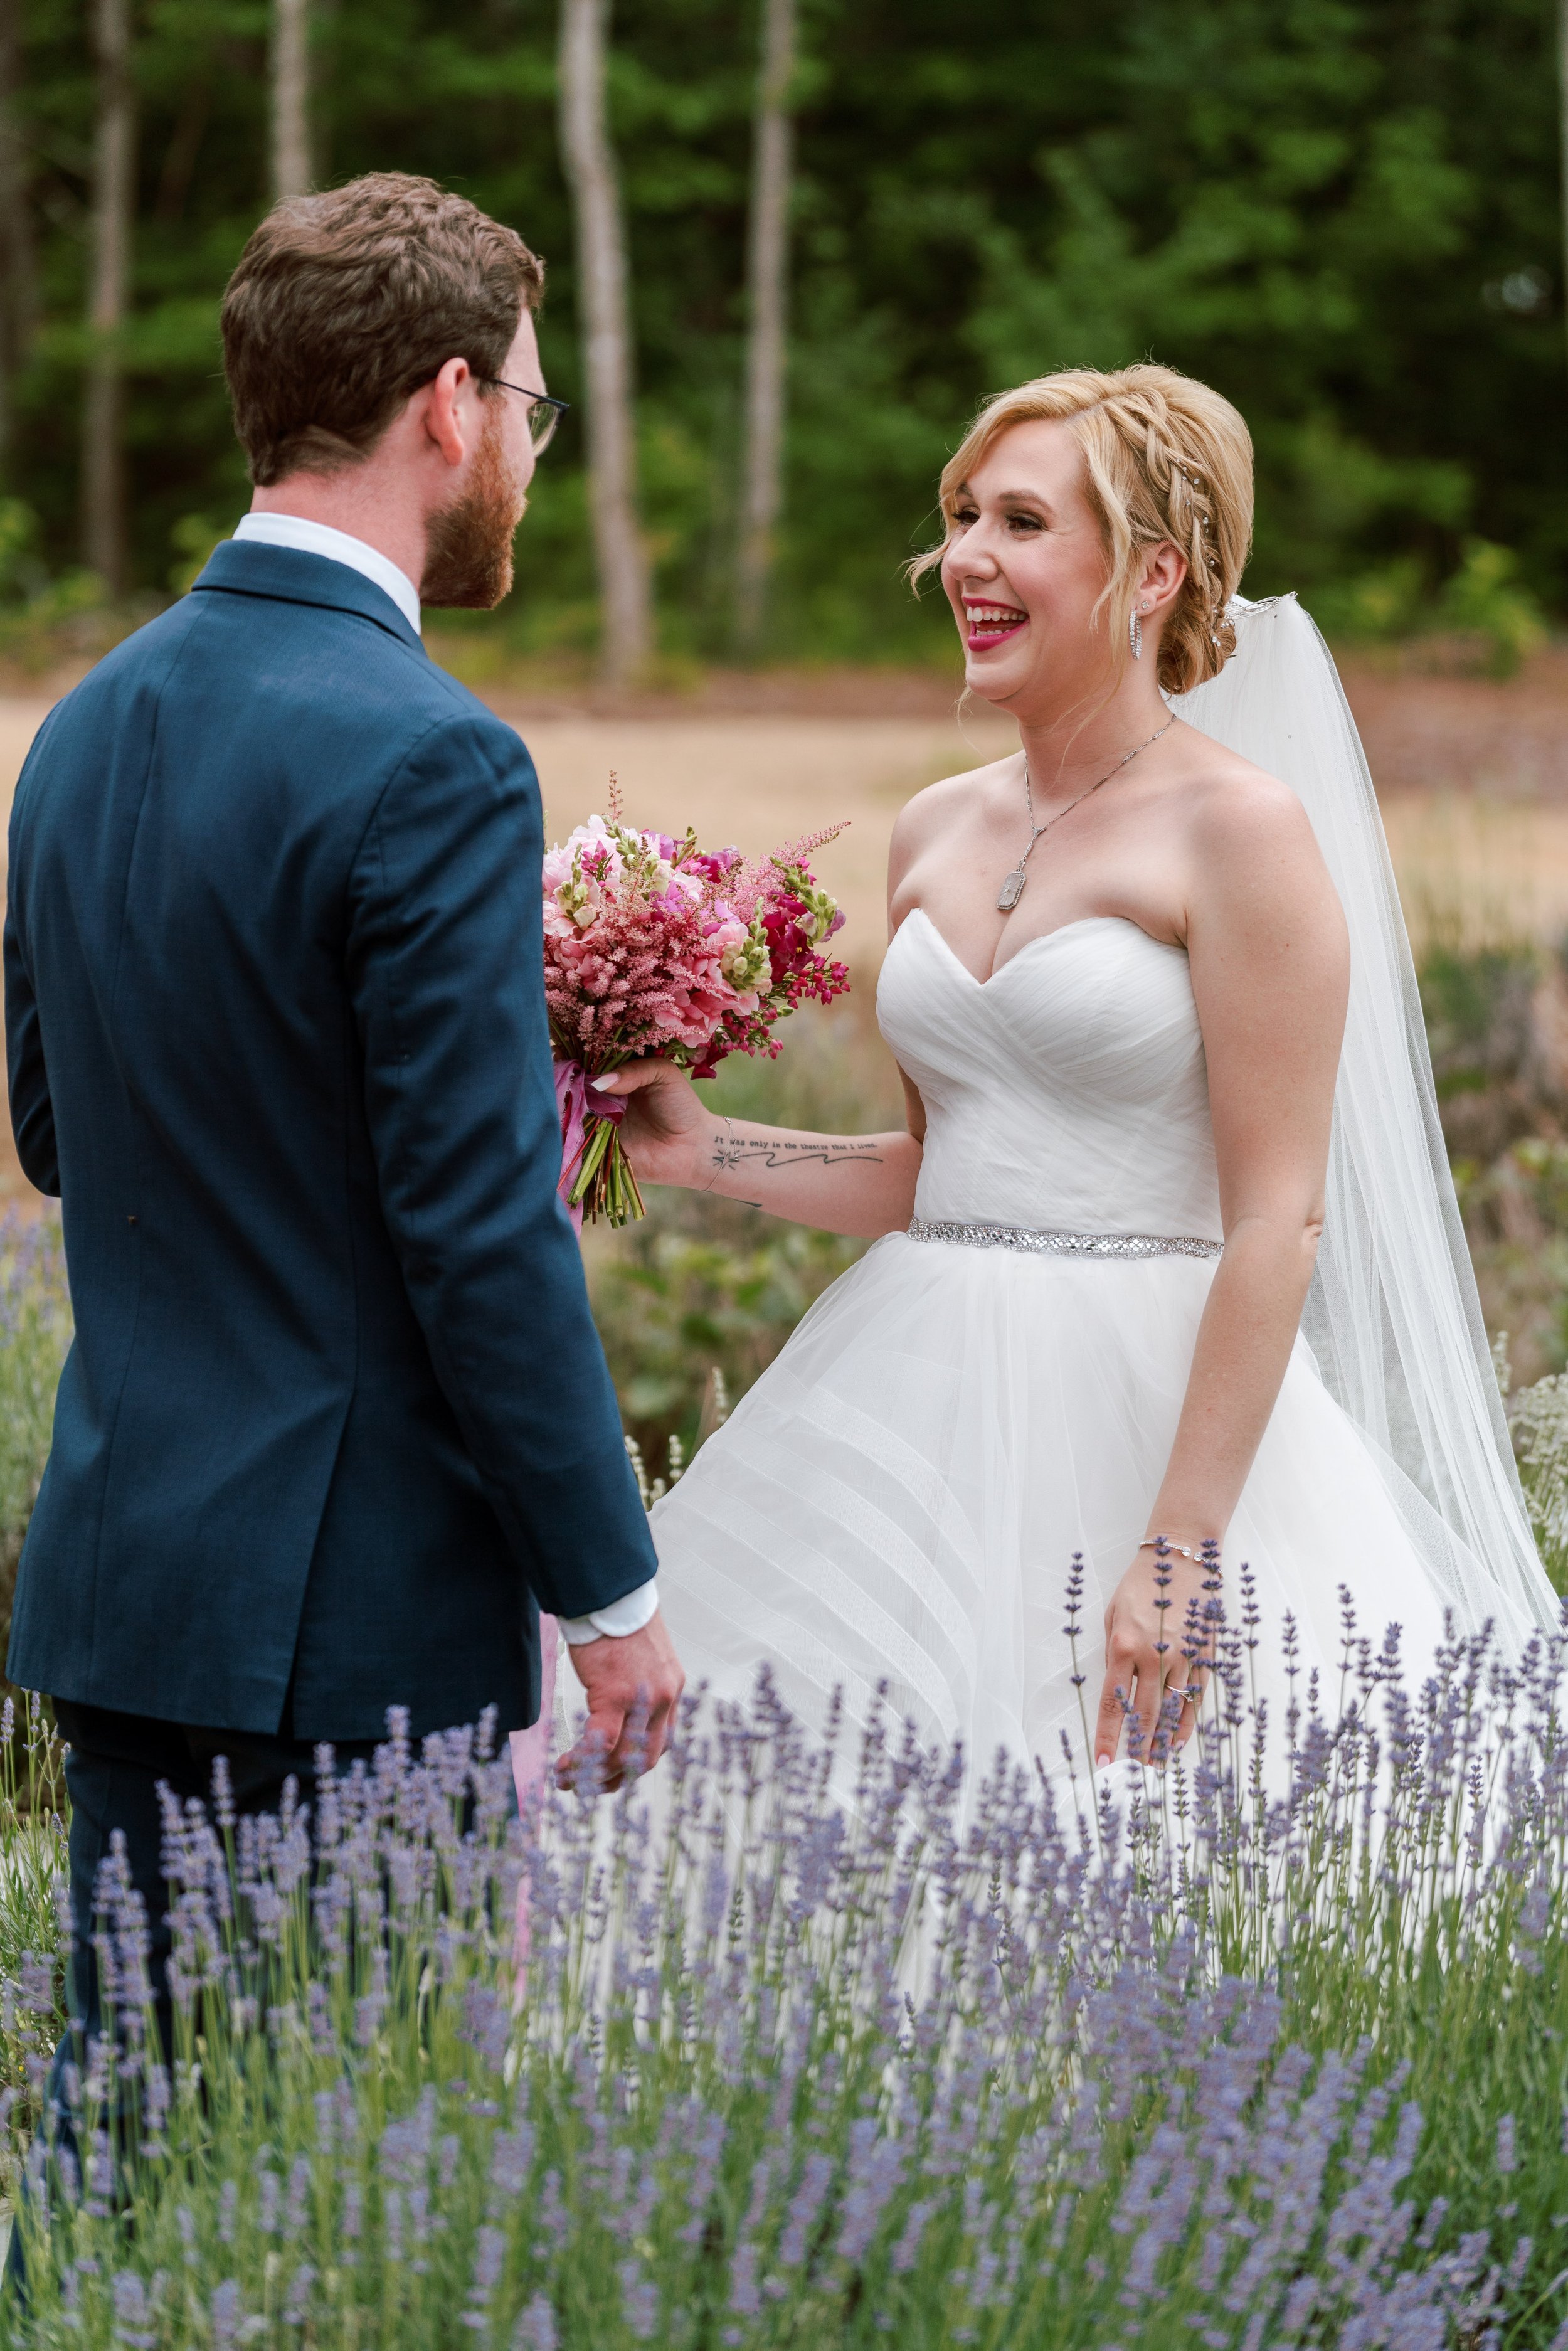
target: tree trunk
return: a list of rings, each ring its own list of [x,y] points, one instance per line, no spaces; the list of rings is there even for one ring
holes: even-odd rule
[[[26,151],[20,124],[22,0],[0,0],[0,457],[8,452],[12,434],[16,377],[25,359],[36,315],[37,278]]]
[[[741,524],[737,569],[737,632],[742,645],[756,647],[765,628],[775,528],[781,506],[787,338],[787,292],[792,134],[788,96],[794,66],[796,0],[763,0],[761,55],[756,97],[747,263],[748,329]]]
[[[132,220],[134,115],[131,67],[130,0],[94,0],[99,104],[93,161],[92,217],[88,319],[89,347],[87,371],[82,472],[82,548],[87,566],[99,574],[112,596],[122,594],[128,583],[126,496],[123,444],[123,369],[120,340],[128,306]]]
[[[272,129],[274,195],[278,201],[308,193],[311,182],[309,117],[308,0],[273,0],[271,70],[272,76]]]
[[[647,663],[653,645],[650,571],[638,522],[632,347],[624,232],[606,107],[605,58],[609,0],[561,0],[559,57],[560,132],[564,163],[574,205],[579,303],[584,368],[590,496],[602,616],[601,669],[607,684],[624,684]]]

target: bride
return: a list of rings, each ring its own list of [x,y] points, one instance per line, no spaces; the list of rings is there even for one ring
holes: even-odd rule
[[[835,1687],[863,1722],[879,1687],[930,1737],[1051,1758],[1080,1722],[1061,1614],[1068,1562],[1081,1552],[1093,1633],[1094,1761],[1177,1714],[1189,1671],[1175,1632],[1203,1583],[1202,1545],[1221,1545],[1228,1609],[1249,1564],[1263,1621],[1253,1679],[1279,1719],[1285,1613],[1333,1698],[1346,1588],[1364,1635],[1396,1621],[1407,1666],[1431,1656],[1448,1609],[1462,1630],[1491,1619],[1512,1646],[1557,1612],[1525,1521],[1438,1131],[1411,962],[1364,761],[1325,647],[1291,597],[1250,606],[1235,598],[1251,533],[1251,446],[1240,415],[1216,392],[1162,366],[1049,374],[992,401],[942,475],[940,574],[966,652],[967,687],[1018,721],[1021,751],[919,793],[894,829],[878,1019],[908,1095],[907,1132],[835,1137],[716,1118],[684,1076],[654,1062],[600,1081],[628,1097],[624,1133],[641,1178],[707,1190],[876,1244],[824,1297],[654,1514],[663,1604],[691,1680],[741,1698],[766,1659],[789,1705],[816,1722]],[[1164,1611],[1155,1537],[1177,1548]]]

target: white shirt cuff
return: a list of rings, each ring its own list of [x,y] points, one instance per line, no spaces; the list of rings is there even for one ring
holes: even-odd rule
[[[622,1638],[640,1631],[651,1621],[658,1607],[656,1580],[651,1579],[643,1585],[628,1593],[612,1603],[580,1618],[558,1618],[561,1635],[569,1645],[582,1646],[602,1637]]]

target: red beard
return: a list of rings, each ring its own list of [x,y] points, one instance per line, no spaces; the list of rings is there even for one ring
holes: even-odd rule
[[[526,503],[503,454],[499,413],[486,419],[466,489],[451,504],[431,517],[421,595],[423,604],[434,607],[492,610],[509,593],[513,581],[513,538]]]

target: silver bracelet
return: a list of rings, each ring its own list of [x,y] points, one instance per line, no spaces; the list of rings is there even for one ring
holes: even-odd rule
[[[1145,1538],[1137,1547],[1140,1552],[1145,1548],[1158,1550],[1163,1541],[1166,1552],[1181,1556],[1189,1561],[1193,1561],[1197,1556],[1191,1548],[1171,1543],[1165,1538]]]

